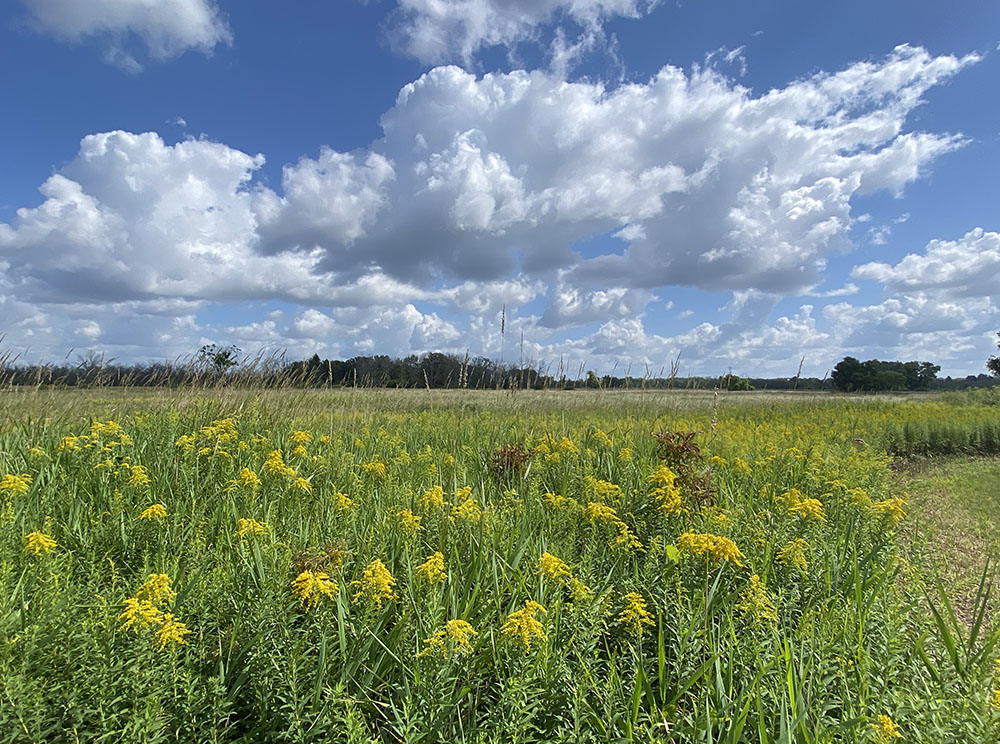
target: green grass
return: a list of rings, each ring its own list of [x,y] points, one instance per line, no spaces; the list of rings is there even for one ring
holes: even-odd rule
[[[892,453],[990,451],[1000,429],[993,409],[908,397],[888,400],[806,395],[569,392],[148,390],[8,390],[0,400],[0,475],[29,475],[30,485],[0,490],[0,741],[449,742],[879,742],[878,717],[889,715],[909,742],[992,741],[997,737],[992,656],[998,635],[983,613],[985,586],[964,624],[925,557],[900,550],[909,538],[893,517],[898,484],[889,468]],[[151,573],[167,575],[177,596],[160,598],[150,625],[127,628],[121,614]],[[528,601],[539,603],[540,633],[527,648],[504,629]],[[323,573],[337,585],[310,607],[300,603],[291,583],[306,570]],[[692,552],[686,532],[726,538],[739,553],[717,561]],[[476,631],[468,653],[452,638],[431,655],[427,641],[455,619]],[[376,560],[393,576],[392,594],[375,603],[362,582]],[[417,567],[437,551],[443,556],[448,579],[440,585],[422,581]],[[190,631],[181,643],[157,640],[168,611]],[[649,623],[623,622],[630,595],[642,596]],[[58,546],[36,555],[25,547],[30,532],[48,534]],[[539,560],[546,552],[562,560],[569,576],[545,576]],[[241,518],[267,525],[260,535],[237,535]],[[696,450],[657,433],[693,431]],[[152,504],[162,504],[168,516],[152,521],[138,518]],[[420,530],[407,529],[403,509],[420,518]],[[804,565],[788,557],[799,539]],[[297,451],[294,431],[312,432]],[[425,497],[437,485],[446,505]]]

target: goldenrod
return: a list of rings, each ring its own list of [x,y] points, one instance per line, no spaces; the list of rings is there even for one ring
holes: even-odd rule
[[[742,567],[740,560],[744,556],[734,542],[729,538],[708,533],[698,533],[686,532],[677,539],[677,547],[682,551],[692,555],[707,555],[713,564],[723,561],[730,561]]]
[[[329,578],[327,573],[319,571],[303,570],[292,582],[292,587],[301,604],[308,609],[315,607],[323,596],[332,600],[339,588],[337,584]]]
[[[424,579],[430,584],[442,583],[446,577],[445,567],[443,554],[439,551],[429,556],[426,561],[418,566],[416,570],[417,576]]]
[[[618,616],[618,621],[628,626],[637,637],[642,637],[644,630],[644,625],[654,625],[653,616],[648,612],[646,602],[641,593],[631,592],[625,595],[625,608]]]
[[[354,602],[363,598],[381,609],[383,600],[393,600],[396,596],[392,587],[395,585],[395,580],[382,562],[377,559],[370,563],[363,573],[361,579],[350,582],[351,586],[355,586],[359,589],[353,596]]]
[[[12,474],[5,474],[0,481],[0,493],[6,493],[9,495],[19,495],[27,493],[30,489],[30,485],[32,482],[32,476],[23,473],[18,475]]]
[[[539,612],[545,614],[546,610],[538,603],[532,600],[527,600],[523,608],[508,615],[508,619],[501,628],[501,634],[510,638],[521,645],[526,650],[530,649],[535,640],[540,640],[544,641],[547,637],[543,625],[535,618],[535,614]]]
[[[25,552],[29,552],[38,555],[49,552],[57,546],[56,541],[49,536],[41,532],[35,531],[28,534],[25,539]]]
[[[151,521],[164,518],[167,516],[167,512],[166,508],[163,504],[157,503],[150,506],[140,513],[137,519]]]

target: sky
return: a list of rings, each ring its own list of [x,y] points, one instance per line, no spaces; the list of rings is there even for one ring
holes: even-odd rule
[[[211,343],[294,359],[447,352],[565,371],[659,376],[677,362],[681,375],[794,376],[825,376],[842,357],[932,361],[951,377],[983,373],[1000,331],[1000,95],[1000,3],[893,0],[819,4],[786,0],[349,0],[13,0],[0,7],[0,257],[0,354],[24,362],[72,363],[95,353],[124,363],[184,359]]]

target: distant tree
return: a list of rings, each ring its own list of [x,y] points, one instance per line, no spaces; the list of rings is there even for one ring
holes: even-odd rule
[[[995,356],[991,356],[986,363],[987,368],[993,376],[1000,377],[1000,357]],[[1000,337],[1000,332],[997,333],[998,337]],[[998,342],[998,347],[1000,347],[1000,342]]]
[[[222,346],[213,343],[202,346],[195,361],[200,366],[211,370],[216,374],[221,376],[229,369],[239,364],[238,357],[241,352],[240,348],[234,345]]]
[[[846,357],[834,367],[831,378],[836,389],[845,392],[905,390],[928,390],[935,380],[940,367],[929,362],[912,361],[908,362],[883,361],[875,359],[861,362],[852,357]]]
[[[748,391],[754,389],[749,380],[749,379],[737,376],[730,372],[719,377],[718,382],[718,388],[729,391]]]

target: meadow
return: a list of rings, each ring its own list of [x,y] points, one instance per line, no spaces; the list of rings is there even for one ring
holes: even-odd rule
[[[570,392],[221,390],[4,390],[0,402],[0,741],[423,742],[990,742],[1000,733],[1000,639],[985,562],[965,612],[955,613],[948,588],[907,528],[910,506],[894,470],[898,459],[1000,453],[1000,412],[975,401],[794,395],[574,391]]]

